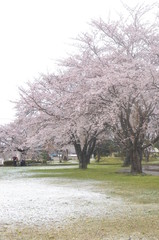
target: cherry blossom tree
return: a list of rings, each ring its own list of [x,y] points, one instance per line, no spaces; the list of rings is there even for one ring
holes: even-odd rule
[[[158,76],[158,49],[159,31],[157,21],[157,16],[153,22],[147,22],[146,13],[149,17],[150,11],[155,9],[150,7],[151,6],[139,5],[132,9],[126,6],[126,10],[129,12],[126,18],[120,17],[119,20],[105,22],[101,19],[98,21],[92,21],[92,32],[83,34],[77,39],[81,42],[81,47],[87,51],[89,51],[92,58],[99,62],[99,66],[102,66],[102,75],[94,80],[97,91],[99,103],[105,110],[106,121],[110,126],[114,133],[114,135],[126,149],[129,153],[131,158],[131,173],[142,173],[142,167],[141,162],[143,149],[147,146],[145,143],[147,139],[147,135],[151,135],[151,142],[158,140],[158,129],[154,127],[158,125],[156,122],[158,113],[158,103],[156,95],[152,87],[153,77],[152,73]]]
[[[65,145],[72,144],[74,145],[79,161],[79,168],[87,168],[87,165],[94,150],[99,135],[105,130],[105,126],[101,124],[102,118],[102,112],[93,105],[89,104],[90,100],[87,95],[90,87],[90,78],[86,82],[86,77],[83,71],[79,70],[76,64],[80,62],[79,59],[72,61],[72,67],[70,67],[71,62],[69,58],[68,62],[70,68],[64,73],[60,75],[43,75],[33,83],[28,83],[27,88],[20,90],[21,99],[17,104],[18,114],[18,118],[24,119],[25,122],[31,130],[33,136],[29,136],[29,141],[34,142],[38,140],[40,145],[41,143],[53,141],[53,144],[61,147]]]
[[[15,155],[17,156],[20,161],[24,154],[26,154],[29,149],[29,147],[27,144],[27,133],[25,127],[20,124],[19,120],[14,120],[16,121],[11,123],[0,127],[0,134],[1,150],[3,152],[4,156],[8,153],[9,155],[13,157]]]
[[[150,16],[151,11],[155,12],[155,5],[151,6],[139,5],[132,9],[127,6],[125,8],[128,14],[116,20],[111,21],[110,19],[106,22],[101,19],[98,21],[92,21],[91,25],[92,27],[89,33],[85,33],[78,37],[78,50],[76,54],[61,62],[61,70],[57,75],[53,74],[43,75],[38,79],[32,83],[28,83],[27,87],[20,90],[21,99],[17,105],[18,112],[17,117],[23,120],[30,132],[29,141],[33,144],[39,142],[39,144],[49,141],[62,146],[69,144],[74,144],[79,160],[79,164],[80,168],[86,168],[92,153],[99,138],[103,136],[103,132],[108,130],[108,125],[110,130],[109,134],[120,141],[121,146],[129,153],[131,160],[131,173],[142,173],[142,151],[149,145],[158,140],[158,94],[154,85],[158,86],[156,82],[158,75],[159,52],[158,43],[159,39],[158,18],[156,14],[154,20],[148,22],[146,16]]]

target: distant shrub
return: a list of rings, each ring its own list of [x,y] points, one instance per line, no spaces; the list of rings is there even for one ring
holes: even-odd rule
[[[8,161],[4,161],[4,166],[13,166],[13,161],[11,160],[6,160]]]
[[[41,156],[43,164],[46,164],[48,160],[49,162],[51,160],[51,158],[47,151],[42,151]]]
[[[123,154],[120,152],[116,153],[114,153],[114,157],[123,157]]]
[[[99,163],[104,164],[121,164],[123,162],[120,157],[101,157],[101,159]]]
[[[25,163],[26,161],[26,165],[32,165],[41,164],[43,162],[39,160],[26,160]]]

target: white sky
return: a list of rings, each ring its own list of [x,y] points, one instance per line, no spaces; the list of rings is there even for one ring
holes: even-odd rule
[[[40,73],[53,72],[55,68],[54,60],[65,57],[67,52],[71,52],[70,45],[73,41],[72,38],[76,37],[81,32],[89,29],[88,23],[92,19],[101,17],[106,19],[109,11],[116,11],[120,12],[121,5],[120,0],[0,0],[0,124],[9,122],[13,119],[15,111],[13,110],[14,104],[9,101],[14,100],[18,97],[18,86],[23,85],[26,81],[31,80]],[[133,6],[144,1],[136,0],[124,0],[129,6]],[[148,0],[144,2],[152,2]]]

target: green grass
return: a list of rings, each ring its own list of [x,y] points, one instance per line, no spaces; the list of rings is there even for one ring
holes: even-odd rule
[[[94,180],[98,181],[99,187],[104,189],[111,188],[111,193],[120,196],[139,203],[157,203],[159,198],[159,176],[143,175],[138,175],[134,176],[128,173],[121,173],[120,170],[122,167],[122,162],[118,159],[113,159],[113,163],[114,164],[110,165],[111,159],[109,158],[105,160],[103,159],[99,164],[93,163],[88,166],[88,169],[84,170],[78,169],[78,167],[74,168],[44,169],[38,169],[32,170],[33,177],[44,178],[48,177],[55,178],[53,177],[66,178],[86,181],[87,180]]]
[[[101,157],[101,158],[98,164],[101,165],[115,165],[113,164],[117,165],[115,164],[121,164],[122,165],[123,164],[123,160],[119,157]],[[98,163],[96,162],[95,162],[96,164]]]
[[[77,219],[75,222],[70,222],[66,225],[60,226],[57,230],[52,228],[52,233],[47,225],[47,229],[43,228],[37,229],[32,226],[27,229],[26,226],[21,230],[21,234],[19,239],[52,239],[50,236],[54,236],[53,239],[64,239],[62,240],[75,239],[83,240],[86,239],[92,239],[96,240],[103,239],[131,239],[143,239],[158,239],[159,233],[158,227],[159,223],[159,209],[158,205],[159,195],[159,176],[139,175],[134,176],[130,174],[121,172],[122,166],[122,161],[117,158],[103,158],[99,163],[93,162],[88,166],[88,169],[84,170],[78,169],[78,166],[70,166],[70,169],[58,164],[58,168],[54,168],[54,166],[42,167],[11,168],[7,167],[3,170],[12,172],[13,171],[18,173],[20,168],[21,171],[27,171],[33,173],[25,175],[34,178],[52,178],[53,180],[48,182],[52,185],[54,178],[59,178],[58,184],[62,186],[64,185],[64,181],[59,180],[64,179],[67,184],[67,179],[77,180],[82,181],[92,181],[92,187],[94,187],[94,191],[104,193],[111,198],[116,196],[121,197],[124,201],[121,202],[125,210],[121,210],[120,214],[110,216],[108,215],[100,219],[95,217],[91,218],[86,217]],[[4,231],[1,234],[6,234],[6,226]],[[55,227],[54,224],[51,223],[51,227]],[[16,231],[19,231],[19,225],[18,227]],[[72,184],[70,180],[68,184]]]
[[[148,164],[153,165],[159,165],[159,158],[150,158],[150,160],[148,162],[144,161],[143,160],[143,164],[148,165],[146,164],[150,165]]]
[[[15,226],[11,231],[9,225],[1,232],[2,238],[7,235],[7,239],[13,239],[13,232],[17,238],[17,232],[19,235],[19,239],[53,239],[57,240],[61,239],[65,240],[72,239],[80,239],[78,240],[91,239],[95,240],[104,239],[158,239],[159,233],[158,227],[159,223],[159,209],[158,205],[159,195],[159,176],[141,175],[132,176],[131,174],[121,172],[123,162],[118,158],[102,158],[99,163],[93,162],[90,164],[86,170],[80,170],[77,165],[73,165],[68,168],[61,164],[45,167],[39,166],[21,168],[7,167],[3,169],[3,174],[6,174],[9,170],[9,174],[12,175],[12,171],[18,175],[19,172],[31,172],[31,174],[21,175],[20,173],[20,177],[43,178],[52,178],[53,180],[48,182],[52,185],[54,178],[59,178],[58,184],[62,186],[64,185],[64,181],[59,181],[64,178],[67,184],[67,179],[77,180],[86,182],[91,181],[95,191],[99,192],[106,193],[106,196],[114,197],[118,196],[125,200],[121,202],[125,210],[118,215],[107,215],[101,219],[93,217],[83,217],[71,222],[67,221],[67,225],[63,224],[63,223],[56,229],[54,224],[51,223],[51,229],[48,225],[46,229],[44,224],[39,229],[33,225],[28,227],[26,226]],[[151,160],[150,164],[155,162]],[[70,180],[68,184],[72,184]],[[58,165],[59,169],[55,168]]]
[[[159,189],[159,177],[157,176],[143,175],[138,175],[134,176],[128,173],[119,173],[120,168],[121,170],[121,165],[100,165],[90,164],[86,170],[82,170],[77,168],[66,168],[52,169],[54,168],[48,169],[39,169],[31,170],[31,172],[35,174],[34,177],[58,177],[85,180],[89,179],[90,180],[95,180],[107,182],[111,182],[115,184],[119,183],[123,185],[128,185],[132,187],[139,188],[139,189],[144,187],[146,189],[152,188],[155,189]]]

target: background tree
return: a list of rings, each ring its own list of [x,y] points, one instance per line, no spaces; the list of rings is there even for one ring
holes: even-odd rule
[[[90,104],[90,96],[88,99],[88,91],[90,87],[90,78],[86,77],[83,69],[79,69],[77,64],[84,65],[86,57],[79,59],[77,57],[71,60],[68,60],[68,68],[66,72],[58,76],[52,75],[42,75],[40,79],[36,80],[33,84],[29,83],[26,89],[21,89],[21,98],[17,105],[18,113],[18,117],[24,119],[24,120],[32,130],[32,137],[28,140],[34,142],[37,138],[41,141],[54,141],[54,144],[59,146],[59,148],[63,147],[64,145],[73,144],[75,148],[79,161],[79,168],[86,168],[95,147],[97,139],[102,131],[104,131],[105,127],[102,123],[102,114],[101,109],[97,109],[95,105]],[[89,77],[88,68],[85,72]]]
[[[159,50],[158,46],[159,36],[159,31],[157,21],[158,14],[155,19],[148,22],[146,16],[150,15],[151,10],[154,11],[154,6],[139,5],[132,9],[125,5],[125,9],[128,13],[125,18],[121,17],[114,21],[109,20],[105,22],[101,19],[97,21],[92,21],[90,31],[81,35],[78,39],[78,43],[77,53],[60,63],[61,64],[60,71],[56,74],[42,75],[32,83],[28,83],[26,88],[20,89],[20,100],[17,104],[17,117],[23,124],[28,131],[27,144],[42,146],[51,141],[54,145],[62,146],[70,144],[74,145],[79,161],[79,168],[86,168],[98,140],[103,137],[103,132],[107,131],[109,126],[109,131],[127,153],[130,159],[132,173],[142,173],[142,165],[141,163],[143,150],[158,140],[158,85],[157,81],[158,77]],[[146,141],[149,134],[149,142]]]
[[[145,16],[149,14],[152,7],[143,5],[132,9],[126,7],[128,14],[125,19],[120,17],[119,20],[105,22],[101,19],[98,21],[93,21],[92,24],[93,29],[91,33],[84,34],[79,38],[82,48],[90,51],[90,53],[95,60],[102,66],[102,76],[95,79],[94,80],[97,90],[99,104],[105,109],[106,121],[110,126],[115,135],[120,141],[129,154],[131,161],[131,173],[142,173],[142,167],[141,162],[142,156],[142,152],[145,147],[145,140],[147,135],[151,130],[151,141],[154,141],[152,137],[156,135],[156,129],[151,125],[156,125],[158,110],[158,103],[155,92],[152,88],[152,84],[153,80],[152,71],[158,74],[158,52],[157,43],[159,39],[159,33],[156,21],[148,22]]]

